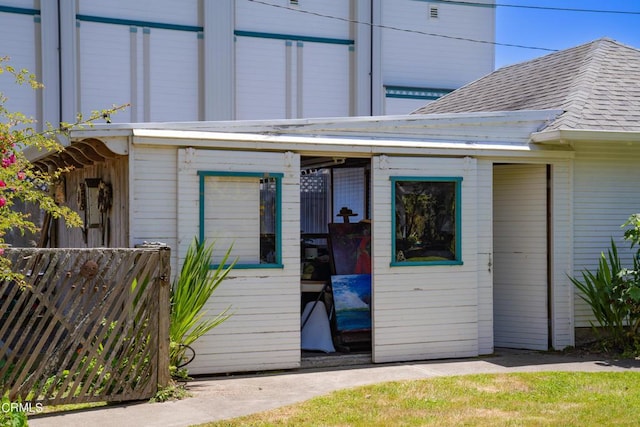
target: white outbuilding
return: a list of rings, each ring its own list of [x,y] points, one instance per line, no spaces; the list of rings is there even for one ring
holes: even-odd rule
[[[164,242],[172,248],[174,273],[194,238],[217,241],[213,265],[231,244],[239,263],[216,292],[208,307],[213,314],[231,306],[232,317],[196,343],[197,358],[189,367],[192,374],[289,369],[302,365],[301,316],[305,301],[336,275],[336,265],[351,253],[331,254],[327,272],[317,259],[334,244],[328,224],[351,222],[368,224],[370,338],[362,350],[373,363],[485,355],[500,347],[546,350],[575,345],[575,327],[588,325],[588,312],[575,304],[575,290],[568,277],[593,264],[627,217],[640,210],[640,130],[639,51],[609,40],[601,40],[497,71],[427,106],[425,110],[406,116],[362,117],[259,121],[114,124],[73,131],[63,153],[37,159],[41,164],[76,165],[59,189],[59,200],[85,212],[84,230],[56,228],[55,246],[133,246],[146,242]]]

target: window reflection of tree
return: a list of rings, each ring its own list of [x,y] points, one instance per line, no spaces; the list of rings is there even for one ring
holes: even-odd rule
[[[396,182],[396,229],[397,249],[401,250],[406,259],[432,257],[446,259],[455,259],[455,182],[407,181],[405,182]]]

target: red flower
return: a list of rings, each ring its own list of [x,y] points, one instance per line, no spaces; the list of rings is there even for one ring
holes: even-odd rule
[[[4,197],[0,197],[0,208],[5,206],[6,204],[6,199]]]

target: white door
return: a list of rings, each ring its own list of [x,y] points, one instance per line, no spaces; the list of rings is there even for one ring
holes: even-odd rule
[[[521,348],[543,350],[548,349],[547,242],[547,214],[546,165],[494,165],[493,223],[494,233],[494,343],[496,347]]]

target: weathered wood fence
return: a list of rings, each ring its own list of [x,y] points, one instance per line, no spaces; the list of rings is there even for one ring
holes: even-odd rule
[[[12,270],[24,274],[24,287],[13,281],[0,282],[0,385],[2,393],[9,391],[11,398],[51,405],[97,401],[116,401],[146,399],[154,395],[159,385],[166,385],[169,380],[168,357],[170,251],[165,247],[138,249],[9,249],[5,253],[12,261]]]

